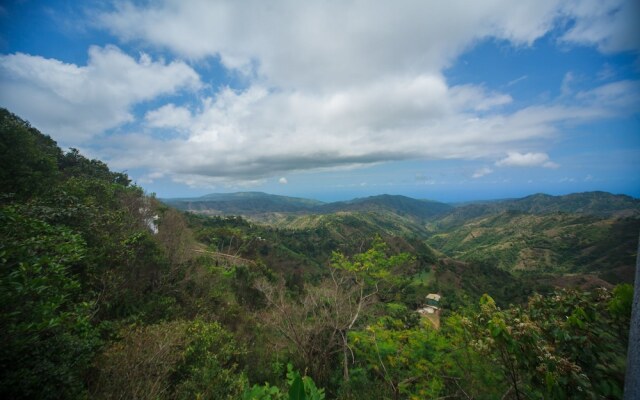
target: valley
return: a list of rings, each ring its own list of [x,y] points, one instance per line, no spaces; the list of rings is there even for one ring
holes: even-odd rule
[[[289,232],[301,237],[312,236],[317,242],[327,241],[337,248],[348,252],[360,241],[364,243],[376,234],[420,242],[431,253],[461,261],[487,265],[507,271],[520,277],[540,276],[543,281],[549,281],[548,275],[573,276],[566,282],[575,282],[584,277],[584,284],[593,280],[597,284],[613,285],[632,281],[635,262],[635,245],[640,227],[640,201],[625,195],[615,195],[603,192],[576,193],[564,196],[534,195],[525,198],[473,203],[458,206],[394,195],[384,195],[332,203],[321,203],[316,201],[254,192],[212,195],[194,199],[164,199],[166,203],[198,215],[237,215],[267,229]],[[329,260],[327,254],[315,261],[321,264]],[[223,201],[210,201],[217,197]]]

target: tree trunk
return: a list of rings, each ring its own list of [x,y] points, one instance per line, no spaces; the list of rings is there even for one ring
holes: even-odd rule
[[[341,331],[341,333],[343,340],[343,376],[344,382],[348,382],[349,380],[348,358],[348,349],[347,336],[343,333]]]

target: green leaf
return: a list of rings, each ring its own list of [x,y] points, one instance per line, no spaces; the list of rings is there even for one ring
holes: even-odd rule
[[[289,400],[306,400],[306,398],[303,381],[298,373],[296,375],[289,389]]]

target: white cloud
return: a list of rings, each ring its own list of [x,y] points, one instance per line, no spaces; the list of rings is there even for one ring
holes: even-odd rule
[[[615,68],[610,64],[609,63],[605,63],[602,67],[600,71],[598,72],[597,77],[600,80],[608,80],[616,76],[617,72]]]
[[[182,129],[189,126],[191,121],[191,113],[187,108],[178,106],[178,107],[173,104],[167,104],[158,109],[147,112],[145,116],[145,120],[150,127]]]
[[[572,84],[575,82],[576,78],[573,73],[570,71],[564,75],[561,86],[561,94],[564,96],[568,96],[572,94],[573,94]]]
[[[134,104],[155,98],[160,95],[173,93],[184,88],[196,89],[201,85],[198,74],[190,67],[182,62],[153,61],[149,55],[142,54],[137,61],[114,46],[99,47],[93,46],[89,50],[89,58],[86,66],[67,64],[57,60],[24,54],[0,55],[0,104],[27,119],[36,126],[56,139],[68,143],[77,143],[134,119],[130,109]]]
[[[527,75],[526,75],[522,75],[524,76],[521,76],[508,82],[506,85],[508,86],[512,86],[529,78],[528,77]]]
[[[535,153],[531,152],[527,153],[509,152],[505,158],[496,162],[495,165],[501,167],[505,166],[526,167],[536,167],[541,166],[547,168],[558,168],[559,165],[549,160],[549,156],[545,153]]]
[[[640,3],[636,0],[581,0],[566,2],[563,6],[563,13],[575,20],[574,25],[560,38],[565,41],[597,46],[600,51],[607,53],[626,51],[640,52],[640,25],[638,21],[640,17]]]
[[[555,2],[497,0],[479,3],[456,0],[445,2],[410,1],[391,6],[387,3],[350,1],[340,2],[307,1],[303,2],[278,1],[274,2],[252,1],[165,0],[136,6],[133,2],[119,2],[114,10],[98,15],[98,23],[125,41],[142,41],[166,48],[181,56],[194,59],[218,56],[226,67],[245,71],[250,70],[271,86],[324,90],[368,81],[395,74],[437,73],[476,40],[488,37],[505,39],[517,44],[529,45],[548,31],[561,11]]]
[[[472,174],[472,178],[479,178],[489,174],[493,172],[492,168],[484,167],[475,171],[473,175]]]
[[[214,98],[206,98],[189,113],[170,107],[152,111],[148,115],[161,115],[168,110],[184,115],[184,134],[171,140],[157,140],[143,132],[119,137],[111,142],[107,157],[116,168],[148,168],[152,170],[169,171],[174,179],[196,185],[223,184],[227,182],[255,181],[296,171],[342,168],[413,159],[495,159],[517,146],[539,143],[558,133],[556,124],[581,123],[613,115],[617,110],[606,109],[606,103],[596,105],[589,96],[581,106],[531,106],[512,113],[504,113],[499,106],[481,113],[476,111],[478,102],[501,96],[470,85],[448,87],[441,76],[422,77],[375,82],[367,86],[353,87],[323,95],[297,91],[271,90],[259,85],[253,85],[243,91],[221,90]],[[512,152],[496,166],[527,165],[553,168],[558,167],[545,153],[523,153]]]
[[[592,89],[579,92],[575,94],[576,99],[587,105],[605,105],[612,111],[619,113],[634,112],[640,109],[640,81],[622,80],[602,85]]]
[[[97,23],[125,41],[140,41],[171,50],[175,54],[192,59],[218,56],[226,67],[255,75],[270,85],[289,88],[311,88],[325,90],[397,74],[436,73],[452,63],[454,59],[476,41],[492,37],[509,41],[517,45],[529,45],[560,24],[571,27],[562,37],[563,41],[597,46],[602,52],[640,50],[640,3],[634,0],[576,0],[568,2],[559,0],[540,1],[536,0],[473,2],[454,0],[445,2],[407,1],[392,6],[384,2],[343,1],[339,2],[308,1],[302,2],[249,0],[245,1],[165,0],[139,4],[129,1],[117,2],[115,9],[97,15]]]
[[[287,181],[286,177],[282,177],[277,181],[281,184],[288,184],[288,179]]]

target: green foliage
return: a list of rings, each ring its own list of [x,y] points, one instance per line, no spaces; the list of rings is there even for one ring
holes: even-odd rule
[[[2,192],[0,214],[0,319],[5,339],[0,350],[0,392],[8,398],[72,398],[84,396],[90,362],[99,348],[98,323],[103,327],[118,325],[105,320],[117,317],[156,313],[161,303],[170,309],[175,302],[160,294],[157,289],[166,259],[155,240],[148,232],[147,219],[152,211],[140,188],[129,186],[127,175],[112,172],[100,161],[86,159],[75,149],[65,155],[52,140],[5,110],[0,110],[0,188]]]
[[[287,364],[287,380],[289,387],[289,400],[323,400],[325,397],[323,389],[317,388],[314,381],[309,376],[301,376],[299,372],[295,370],[291,364]]]
[[[268,382],[263,385],[254,385],[250,388],[246,388],[243,394],[242,400],[281,400],[285,399],[285,397],[277,386],[270,386]]]
[[[63,174],[68,177],[79,177],[98,180],[113,183],[124,186],[128,186],[131,181],[125,173],[111,172],[106,164],[99,160],[90,160],[80,154],[77,149],[73,148],[70,151],[60,157],[59,162],[59,167]]]
[[[391,279],[391,271],[396,267],[407,264],[411,259],[410,255],[406,253],[390,256],[387,255],[387,245],[382,241],[381,237],[377,236],[369,250],[355,255],[351,259],[340,253],[334,252],[331,264],[333,268],[357,275],[363,277],[367,283],[371,284],[380,280]]]
[[[184,352],[180,363],[172,379],[178,382],[175,398],[191,399],[195,398],[204,399],[235,399],[242,391],[245,385],[245,377],[237,372],[239,363],[245,352],[243,348],[238,346],[230,333],[226,332],[218,323],[206,323],[195,320],[188,328],[186,333],[189,343]]]
[[[594,292],[560,291],[550,296],[533,295],[525,306],[511,306],[502,310],[489,295],[483,295],[477,306],[465,308],[445,319],[441,331],[434,330],[426,322],[412,326],[390,316],[385,316],[361,330],[351,332],[350,340],[355,356],[355,366],[352,370],[352,380],[344,383],[340,393],[343,398],[354,399],[375,398],[436,398],[440,397],[467,398],[558,398],[622,398],[626,337],[616,332],[628,330],[629,319],[617,320],[609,311],[612,296],[605,290]],[[388,310],[397,314],[398,307],[394,306]]]
[[[19,199],[23,200],[38,195],[46,193],[57,180],[59,175],[57,167],[58,160],[62,155],[61,151],[50,137],[41,134],[27,123],[5,109],[0,109],[0,193],[13,194]]]
[[[309,376],[301,376],[300,373],[293,368],[292,364],[288,364],[286,379],[288,390],[286,390],[287,396],[276,386],[270,386],[268,382],[263,385],[254,385],[250,388],[245,388],[242,399],[247,400],[325,400],[324,390],[317,388],[314,381]]]
[[[93,306],[80,300],[80,283],[71,273],[72,268],[83,260],[86,253],[85,243],[80,236],[63,227],[56,227],[39,220],[23,216],[15,207],[2,207],[0,213],[0,324],[3,328],[3,338],[0,350],[0,392],[6,398],[54,398],[79,396],[83,390],[82,374],[89,362],[98,343],[95,330],[89,323]]]
[[[417,326],[409,328],[404,325],[402,321],[388,317],[384,317],[374,324],[369,326],[364,331],[353,332],[350,337],[358,362],[358,366],[366,370],[379,389],[380,398],[394,398],[414,396],[418,398],[436,398],[442,390],[444,383],[439,373],[445,363],[447,344],[446,338],[440,335],[425,321]]]
[[[159,399],[166,398],[189,399],[236,399],[241,395],[247,383],[245,376],[238,370],[238,364],[244,355],[244,349],[237,345],[231,334],[216,323],[209,323],[196,320],[192,322],[184,321],[175,321],[131,329],[125,329],[120,333],[121,339],[111,344],[96,362],[97,377],[92,388],[93,396],[99,398],[150,398]]]
[[[300,376],[298,374],[293,380],[290,384],[289,390],[288,392],[290,400],[306,400],[306,397],[304,389],[304,385]]]
[[[573,291],[560,291],[551,296],[532,295],[526,307],[514,307],[504,310],[499,309],[489,296],[483,296],[480,305],[480,312],[473,316],[471,328],[473,339],[470,344],[475,350],[494,361],[502,371],[506,385],[516,398],[592,398],[601,396],[617,398],[621,397],[624,377],[624,341],[611,330],[611,316],[606,309],[611,295],[605,291],[601,290],[593,293]]]
[[[622,284],[615,287],[612,293],[612,297],[608,304],[608,308],[611,314],[617,318],[623,319],[629,319],[632,311],[634,287],[630,284]]]

